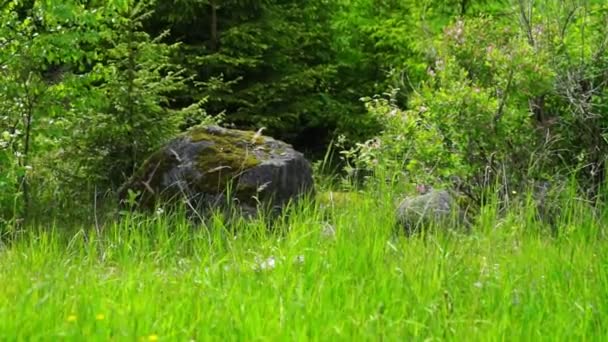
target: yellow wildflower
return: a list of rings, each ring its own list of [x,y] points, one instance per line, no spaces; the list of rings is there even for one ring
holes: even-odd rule
[[[70,322],[75,322],[77,320],[77,316],[72,314],[73,315],[69,315],[67,318],[67,321]]]
[[[95,318],[97,319],[95,320],[101,321],[105,319],[105,315],[103,314],[97,314]]]
[[[159,337],[158,339],[158,335],[154,334],[148,336],[148,341],[158,341]]]

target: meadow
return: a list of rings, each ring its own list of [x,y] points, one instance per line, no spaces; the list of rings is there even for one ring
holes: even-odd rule
[[[371,340],[408,341],[463,340],[482,341],[608,341],[608,1],[604,0],[392,0],[145,0],[5,0],[0,4],[0,341],[360,341]],[[193,221],[185,209],[144,212],[135,209],[178,191],[212,202],[224,197],[254,205],[266,197],[288,198],[315,176],[316,197],[292,204],[279,216],[247,220],[218,213]],[[456,215],[467,224],[452,228],[438,223],[410,236],[397,226],[396,211],[402,194],[413,194],[429,185],[460,193],[473,215]],[[214,125],[249,132],[224,135]],[[265,140],[268,136],[292,145],[302,156],[282,144]],[[226,187],[238,196],[215,196]],[[311,173],[303,156],[313,162]]]
[[[515,206],[500,215],[495,201],[484,206],[469,231],[447,230],[437,226],[410,238],[395,231],[393,194],[367,191],[335,201],[333,192],[325,200],[300,202],[271,225],[265,219],[224,221],[218,214],[202,226],[192,226],[183,214],[158,211],[154,214],[131,213],[96,226],[66,228],[61,222],[47,222],[4,242],[0,248],[0,335],[2,340],[58,340],[75,341],[140,340],[144,341],[261,340],[600,340],[608,336],[608,255],[605,230],[608,216],[579,200],[564,201],[554,230],[537,221],[530,206]]]

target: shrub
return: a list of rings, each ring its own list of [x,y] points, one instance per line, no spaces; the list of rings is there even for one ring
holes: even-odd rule
[[[397,107],[391,99],[379,97],[367,100],[367,109],[384,123],[384,131],[376,140],[359,146],[359,160],[367,167],[383,168],[387,171],[401,170],[411,182],[455,181],[472,188],[508,179],[509,183],[522,181],[528,173],[528,166],[538,144],[535,124],[529,112],[527,100],[550,88],[553,77],[552,71],[545,66],[546,56],[530,47],[516,32],[510,32],[507,26],[490,25],[490,20],[484,18],[457,22],[447,28],[435,45],[437,54],[434,63],[428,67],[428,77],[410,99],[409,109],[403,110]]]

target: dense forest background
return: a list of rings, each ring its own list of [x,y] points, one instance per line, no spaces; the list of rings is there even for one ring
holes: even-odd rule
[[[608,142],[608,6],[604,0],[199,0],[136,1],[132,0],[0,1],[0,222],[27,219],[35,214],[44,217],[89,211],[113,193],[153,151],[169,138],[199,123],[215,123],[251,130],[265,129],[264,133],[285,140],[317,160],[329,149],[336,151],[346,176],[376,175],[373,181],[400,180],[415,183],[451,183],[477,201],[482,187],[499,184],[505,192],[521,188],[533,182],[574,178],[589,196],[598,196],[604,179]]]

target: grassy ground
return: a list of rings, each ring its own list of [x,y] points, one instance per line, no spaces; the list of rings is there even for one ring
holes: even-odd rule
[[[608,335],[608,250],[602,229],[607,220],[591,215],[589,211],[565,204],[559,221],[560,233],[557,238],[534,222],[525,210],[516,210],[498,220],[493,206],[486,207],[469,234],[439,232],[409,239],[393,233],[393,203],[389,196],[362,194],[332,202],[333,195],[322,204],[302,206],[270,231],[262,221],[234,223],[227,227],[218,218],[206,228],[191,228],[179,215],[127,216],[119,223],[107,225],[99,235],[94,228],[68,233],[57,223],[52,230],[42,228],[0,248],[0,335],[3,340],[177,340],[445,340],[600,340]],[[227,228],[240,231],[236,236],[227,232]]]

